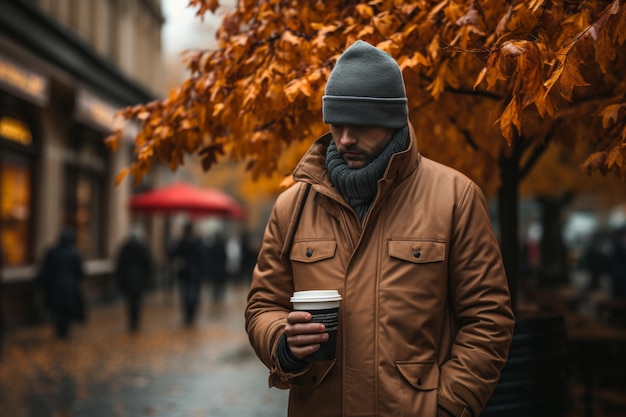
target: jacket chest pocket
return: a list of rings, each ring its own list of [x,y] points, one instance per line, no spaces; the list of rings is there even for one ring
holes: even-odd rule
[[[445,242],[422,240],[388,240],[388,252],[390,257],[398,259],[415,264],[424,264],[436,262],[443,262],[445,259]]]
[[[442,280],[446,282],[447,272],[446,253],[446,241],[439,241],[401,238],[403,239],[389,239],[387,242],[388,258],[384,268],[382,279],[384,288],[389,288],[395,291],[399,289],[403,291],[424,293],[430,291],[439,291]],[[425,285],[414,285],[418,283]]]
[[[341,288],[337,285],[343,280],[343,273],[341,269],[336,256],[337,244],[335,240],[302,240],[300,241],[294,241],[290,254],[290,258],[293,274],[295,290],[318,289],[324,288],[326,289]]]

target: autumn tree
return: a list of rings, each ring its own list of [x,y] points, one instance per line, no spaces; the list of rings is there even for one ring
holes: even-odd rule
[[[586,171],[613,172],[626,180],[626,95],[625,66],[626,14],[624,0],[552,1],[447,0],[434,1],[378,0],[364,1],[240,0],[234,10],[226,15],[217,34],[219,49],[189,52],[185,58],[190,77],[163,99],[123,110],[124,118],[142,123],[136,139],[136,160],[119,176],[130,175],[139,181],[157,160],[176,170],[188,155],[198,155],[207,171],[221,157],[234,161],[243,161],[253,176],[270,175],[279,169],[280,156],[296,143],[308,143],[328,129],[321,121],[321,100],[326,80],[340,53],[356,39],[363,39],[390,53],[400,64],[406,82],[410,118],[418,133],[422,153],[460,169],[479,183],[487,193],[497,192],[503,255],[513,293],[517,285],[519,245],[517,231],[518,185],[551,143],[589,142],[592,150],[581,164]],[[218,0],[189,0],[200,16],[219,7]],[[108,140],[114,149],[120,136],[119,131]]]

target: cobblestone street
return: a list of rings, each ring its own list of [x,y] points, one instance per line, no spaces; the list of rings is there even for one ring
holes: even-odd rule
[[[203,294],[202,307],[197,324],[189,329],[182,326],[176,292],[153,294],[145,304],[141,331],[137,334],[129,334],[126,330],[124,306],[121,301],[89,308],[87,324],[73,326],[69,341],[54,340],[50,324],[9,331],[6,335],[0,365],[0,416],[23,417],[129,417],[152,416],[185,417],[277,417],[286,415],[287,392],[267,387],[268,374],[249,346],[243,325],[243,311],[245,303],[245,288],[231,288],[222,307],[211,305],[208,293]]]

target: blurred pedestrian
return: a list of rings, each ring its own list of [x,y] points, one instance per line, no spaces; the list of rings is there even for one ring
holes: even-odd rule
[[[600,231],[595,231],[591,236],[583,253],[582,262],[583,260],[583,268],[586,269],[589,274],[589,282],[588,291],[594,291],[600,288],[600,284],[601,278],[604,274],[608,274],[609,259],[606,253],[604,241],[604,234]]]
[[[207,242],[207,274],[212,290],[212,298],[214,303],[219,304],[223,301],[228,281],[227,258],[226,242],[224,236],[218,232],[214,237]]]
[[[258,251],[253,248],[250,236],[247,232],[242,235],[241,244],[241,265],[240,272],[238,276],[238,283],[242,283],[245,285],[249,285],[251,281],[252,273],[257,259]]]
[[[180,288],[182,310],[184,323],[191,326],[195,321],[200,300],[201,285],[206,271],[206,256],[204,242],[194,234],[193,224],[189,222],[184,227],[183,233],[181,238],[173,253],[174,259],[180,267],[178,270],[178,281]]]
[[[129,331],[134,332],[139,330],[143,295],[154,287],[154,266],[153,257],[149,248],[145,241],[144,233],[140,226],[137,225],[132,228],[129,236],[121,246],[117,257],[116,268],[116,275],[119,289],[124,295],[127,307],[127,321]]]
[[[84,276],[83,261],[75,242],[75,237],[72,229],[65,227],[61,232],[56,244],[46,251],[37,278],[39,284],[43,290],[46,307],[53,316],[55,335],[63,340],[69,336],[70,325],[72,320],[84,321],[86,315],[84,297],[82,292],[81,283]]]
[[[621,299],[626,299],[626,224],[615,230],[614,234],[611,240],[609,260],[608,261],[611,279],[612,289],[612,298]]]

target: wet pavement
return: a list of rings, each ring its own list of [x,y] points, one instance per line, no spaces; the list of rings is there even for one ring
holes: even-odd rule
[[[124,306],[121,301],[90,307],[86,324],[74,326],[68,341],[55,340],[49,324],[12,330],[6,334],[0,364],[0,417],[130,417],[153,416],[184,417],[276,417],[286,416],[287,392],[267,387],[268,371],[255,356],[249,345],[244,329],[245,288],[230,288],[221,307],[210,303],[210,293],[203,294],[202,306],[197,323],[191,328],[182,326],[177,293],[154,293],[145,303],[141,330],[135,335],[126,331]]]

